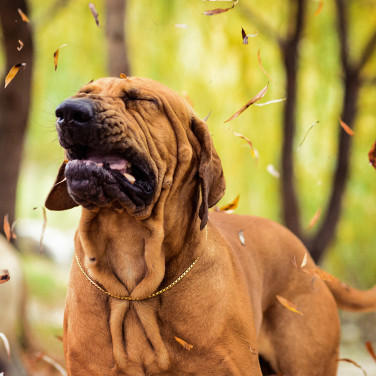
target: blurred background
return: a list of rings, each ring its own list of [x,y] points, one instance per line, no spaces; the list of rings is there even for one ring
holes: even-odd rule
[[[10,281],[0,285],[0,358],[0,375],[52,375],[65,373],[54,361],[64,365],[61,337],[64,300],[73,248],[74,231],[80,214],[79,207],[63,213],[44,210],[44,201],[64,157],[55,132],[55,109],[62,100],[76,93],[81,86],[103,76],[123,74],[153,78],[172,88],[187,99],[201,118],[209,116],[207,122],[223,164],[228,189],[218,207],[224,206],[240,196],[236,213],[267,217],[286,225],[300,237],[323,268],[354,287],[369,288],[376,283],[375,229],[376,207],[376,172],[368,162],[368,153],[376,139],[376,0],[280,0],[269,2],[258,0],[222,1],[182,0],[94,0],[99,27],[86,0],[0,0],[0,71],[3,83],[13,65],[25,63],[5,89],[0,90],[0,219],[7,215],[0,241],[0,269],[10,270]],[[376,375],[376,364],[366,349],[365,342],[376,344],[375,314],[341,314],[343,327],[341,356],[357,363],[340,361],[340,375],[362,375],[359,365],[370,375]],[[288,100],[260,106],[253,105],[232,121],[223,123],[268,84],[268,91],[257,104],[284,98]],[[248,143],[234,132],[252,141],[253,154]],[[9,244],[4,236],[6,232],[11,235]],[[7,352],[7,341],[10,348],[10,361]],[[249,35],[247,45],[243,35]]]

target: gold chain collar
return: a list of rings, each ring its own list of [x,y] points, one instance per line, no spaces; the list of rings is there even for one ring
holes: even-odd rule
[[[200,256],[198,256],[186,270],[177,278],[170,284],[166,287],[146,297],[140,298],[135,298],[128,296],[121,296],[115,295],[107,291],[101,287],[94,281],[90,277],[85,271],[82,266],[78,258],[77,254],[75,254],[75,258],[79,268],[83,274],[89,281],[93,285],[108,296],[121,300],[132,301],[139,301],[148,299],[159,295],[170,289],[185,277],[189,272],[195,265],[200,258]],[[208,234],[207,226],[205,226],[206,236],[206,241]]]

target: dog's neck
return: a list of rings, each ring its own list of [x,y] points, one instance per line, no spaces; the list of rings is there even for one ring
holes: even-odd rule
[[[110,292],[122,295],[132,295],[136,297],[147,296],[157,290],[162,282],[167,285],[193,261],[200,249],[199,245],[205,236],[199,231],[199,219],[191,213],[181,213],[178,222],[162,221],[166,225],[162,228],[155,227],[155,223],[162,223],[151,218],[142,221],[138,221],[124,211],[117,211],[113,209],[98,209],[93,211],[83,210],[77,233],[76,246],[79,256],[90,275],[106,288]],[[176,228],[185,228],[185,236],[176,237]],[[153,275],[153,270],[159,271]],[[190,252],[183,252],[184,248]]]

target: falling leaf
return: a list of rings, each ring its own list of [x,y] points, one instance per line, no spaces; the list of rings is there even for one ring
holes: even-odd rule
[[[264,96],[267,91],[268,87],[268,85],[266,85],[261,91],[257,93],[255,97],[254,97],[248,102],[239,110],[233,115],[228,119],[225,122],[225,123],[230,121],[236,118],[242,113],[250,106],[256,102]]]
[[[343,121],[339,118],[340,124],[342,128],[343,128],[345,132],[351,136],[355,135],[354,134],[353,130]]]
[[[306,266],[308,258],[308,254],[306,252],[304,256],[300,267],[302,268]]]
[[[36,354],[37,358],[36,361],[43,360],[52,365],[61,375],[66,376],[67,376],[67,373],[65,369],[58,363],[54,360],[48,356],[42,353],[38,353]]]
[[[365,370],[364,370],[362,366],[359,365],[359,364],[352,360],[348,358],[341,358],[337,360],[340,361],[341,361],[353,364],[353,365],[362,370],[362,371],[364,375],[365,376],[367,376],[367,374]]]
[[[19,46],[17,48],[18,51],[21,51],[24,46],[24,43],[20,40],[18,40]]]
[[[303,313],[302,312],[298,310],[298,308],[295,304],[283,297],[279,295],[276,295],[277,300],[286,308],[293,312],[298,314],[303,315]]]
[[[127,79],[128,78],[126,74],[122,73],[120,73],[120,78]]]
[[[240,241],[243,246],[245,246],[245,241],[244,234],[243,230],[240,230],[238,233]]]
[[[224,211],[235,210],[237,208],[240,196],[239,194],[232,202],[220,208],[220,211]]]
[[[55,338],[61,342],[63,342],[63,337],[59,335],[55,335]]]
[[[275,82],[272,78],[264,68],[261,61],[260,50],[258,50],[257,54],[259,65],[264,74],[273,82]]]
[[[18,8],[18,12],[21,17],[22,21],[28,23],[30,22],[29,18],[26,15],[20,8]]]
[[[368,154],[369,160],[371,165],[376,169],[376,141],[373,146],[369,152]]]
[[[274,177],[279,179],[280,178],[280,174],[275,168],[272,164],[268,164],[267,168],[267,172],[271,175],[274,176]]]
[[[211,109],[207,116],[202,120],[205,122],[206,122],[211,114],[212,110]]]
[[[59,53],[60,49],[68,45],[66,44],[64,44],[60,46],[54,53],[54,60],[55,72],[57,69],[58,63]]]
[[[47,224],[47,215],[45,206],[42,206],[43,216],[44,219],[43,224],[41,236],[40,241],[40,252],[42,252],[43,246],[43,240]]]
[[[98,13],[93,3],[89,3],[89,8],[93,16],[98,27],[100,26],[99,23]]]
[[[286,101],[286,98],[280,98],[282,99],[278,99],[265,102],[261,103],[255,103],[255,106],[263,106],[275,103]]]
[[[22,65],[24,68],[26,65],[26,63],[21,63],[14,65],[10,70],[5,79],[5,87],[4,87],[5,89],[14,78],[17,74]]]
[[[11,226],[11,235],[13,239],[17,239],[17,237],[15,231],[15,227],[17,220],[15,220]]]
[[[240,0],[235,0],[237,1],[234,1],[231,7],[227,8],[219,8],[210,10],[203,12],[203,14],[208,16],[221,14],[230,10],[233,9],[238,2]]]
[[[324,1],[322,0],[320,0],[317,8],[314,15],[317,16],[320,14],[324,5]]]
[[[11,230],[9,222],[9,217],[7,213],[4,217],[4,222],[3,229],[5,234],[8,241],[9,243],[12,237],[11,234]]]
[[[307,227],[309,229],[313,228],[318,221],[321,215],[321,208],[318,208],[317,210],[311,219]]]
[[[11,352],[9,342],[7,338],[4,333],[0,332],[0,337],[2,340],[6,351],[8,356],[9,360],[11,359]]]
[[[245,31],[242,26],[242,44],[248,44],[248,38],[252,37],[256,37],[258,34],[259,33],[249,34],[247,35]]]
[[[10,279],[9,271],[7,270],[1,270],[0,273],[0,284],[2,284],[9,281]]]
[[[234,135],[241,138],[247,142],[250,147],[251,151],[251,155],[255,157],[256,159],[258,158],[258,154],[256,154],[255,150],[252,143],[248,138],[241,134],[237,132],[233,131],[232,131]]]
[[[301,270],[306,273],[314,276],[317,277],[322,280],[329,282],[338,282],[338,279],[336,278],[330,274],[320,269],[309,269],[305,268]]]
[[[242,34],[242,44],[248,44],[248,38],[246,33],[243,27],[242,28],[242,32],[241,30]]]
[[[190,344],[179,338],[175,336],[174,335],[175,340],[182,346],[183,346],[183,348],[187,350],[191,350],[193,347],[194,346]]]
[[[304,136],[297,149],[297,151],[299,151],[304,142],[307,137],[309,133],[315,125],[319,123],[319,121],[315,121],[310,127]]]
[[[369,341],[368,340],[365,344],[367,350],[373,359],[375,362],[376,360],[376,354],[373,347],[372,343]]]

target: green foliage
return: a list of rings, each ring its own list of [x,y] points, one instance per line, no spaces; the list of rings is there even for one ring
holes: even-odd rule
[[[225,7],[229,4],[186,0],[130,0],[126,25],[128,34],[129,51],[133,75],[146,76],[160,81],[190,99],[198,115],[203,118],[212,110],[208,123],[223,164],[227,181],[227,192],[222,202],[227,204],[240,194],[239,212],[268,217],[280,221],[279,181],[266,172],[266,165],[273,164],[279,171],[281,144],[282,103],[261,107],[251,107],[236,119],[225,125],[224,121],[255,95],[269,80],[258,66],[257,54],[259,49],[263,66],[273,79],[263,101],[284,97],[284,74],[278,47],[253,25],[240,4],[230,11],[216,16],[203,16],[202,11],[216,7]],[[32,113],[18,195],[18,214],[23,217],[41,217],[40,211],[32,211],[33,206],[41,207],[63,157],[56,138],[54,110],[58,103],[89,81],[106,75],[105,13],[103,0],[95,2],[102,27],[98,28],[89,10],[87,1],[70,1],[67,6],[50,18],[47,12],[53,1],[32,0],[31,20],[35,20],[36,54]],[[317,2],[310,2],[301,49],[299,72],[298,113],[299,127],[295,143],[296,149],[313,121],[320,120],[295,155],[297,164],[296,174],[304,223],[308,222],[319,206],[325,208],[336,158],[337,136],[340,131],[338,120],[342,96],[334,4],[325,1],[321,14],[314,16]],[[376,236],[373,224],[376,212],[376,197],[374,193],[376,174],[367,163],[367,153],[375,139],[374,87],[366,86],[361,93],[360,110],[355,131],[351,175],[337,236],[326,260],[326,267],[350,283],[369,285],[375,282],[376,265],[371,262]],[[363,7],[355,3],[351,16],[352,31],[350,38],[353,48],[352,55],[357,56],[375,22],[375,2],[362,1]],[[270,3],[256,0],[245,3],[283,35],[286,29],[287,2]],[[78,216],[76,212],[48,214],[50,226],[71,226]],[[252,157],[247,144],[229,131],[227,126],[251,139],[260,156],[258,163]],[[249,33],[260,32],[257,37],[249,39],[249,45],[242,45],[241,26]],[[61,49],[58,70],[54,72],[53,53],[64,42],[69,45]],[[370,75],[375,71],[376,57],[366,67]]]

